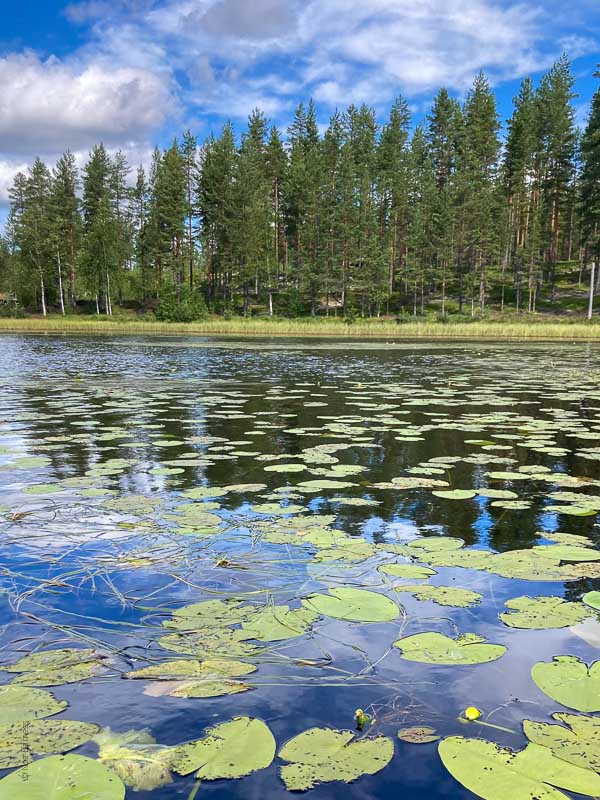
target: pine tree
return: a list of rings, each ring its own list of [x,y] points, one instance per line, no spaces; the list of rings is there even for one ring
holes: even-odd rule
[[[271,252],[270,242],[271,236],[271,182],[267,165],[267,122],[262,112],[254,109],[249,118],[247,131],[243,134],[236,165],[235,181],[233,198],[234,204],[234,248],[238,282],[243,294],[243,312],[246,316],[249,311],[249,294],[253,285],[257,296],[263,280],[267,277],[267,261]]]
[[[486,278],[488,265],[498,256],[497,215],[497,198],[495,190],[496,172],[500,144],[498,138],[499,125],[494,96],[484,75],[480,73],[476,78],[464,105],[464,133],[462,137],[459,167],[461,171],[462,189],[462,209],[464,228],[464,247],[471,273],[471,298],[473,310],[477,288],[480,311],[484,311],[488,286]]]
[[[282,195],[287,169],[287,155],[280,132],[277,127],[273,126],[270,131],[266,149],[266,171],[270,186],[271,206],[271,220],[270,224],[272,245],[267,260],[267,284],[269,315],[273,316],[273,293],[279,288],[282,269],[285,269],[285,239],[283,235],[282,214]]]
[[[83,195],[82,199],[83,217],[83,236],[80,260],[88,286],[95,299],[97,313],[100,313],[100,298],[104,295],[104,311],[108,317],[112,314],[111,280],[115,277],[119,264],[120,252],[120,231],[115,209],[113,193],[113,170],[110,158],[103,144],[93,148],[88,161],[83,170]]]
[[[197,161],[198,153],[197,140],[188,128],[182,138],[181,148],[185,177],[185,247],[188,266],[189,286],[191,292],[194,287],[194,265],[196,254],[197,226],[195,202],[195,189],[198,168]]]
[[[58,282],[58,294],[62,313],[65,314],[65,293],[63,287],[63,270],[68,280],[68,297],[73,308],[76,304],[76,274],[81,232],[80,202],[77,193],[79,186],[78,172],[74,155],[68,151],[57,161],[52,177],[50,205],[51,203],[53,249],[56,259]]]
[[[568,58],[564,55],[542,79],[537,93],[538,111],[539,160],[538,165],[541,195],[541,219],[545,256],[549,269],[549,278],[553,299],[556,279],[556,267],[559,257],[563,210],[565,201],[573,175],[573,160],[575,153],[576,137],[574,123],[574,113],[571,102],[574,97],[573,91],[573,79]]]
[[[407,246],[408,226],[408,175],[409,171],[408,148],[410,113],[406,101],[400,96],[392,106],[388,122],[383,126],[376,152],[377,176],[379,247],[383,258],[387,260],[387,294],[388,300],[395,288],[397,275],[401,273],[404,265]]]
[[[589,117],[581,143],[581,149],[582,167],[579,181],[580,191],[580,212],[582,227],[582,238],[591,255],[596,259],[600,259],[600,87],[595,93],[592,99]],[[600,78],[600,70],[594,76]]]
[[[233,227],[234,195],[237,155],[234,134],[231,124],[227,122],[218,138],[210,137],[203,146],[200,160],[201,164],[196,187],[196,200],[201,222],[201,243],[206,267],[209,298],[215,299],[219,290],[222,295],[224,305],[228,303],[233,265],[233,253],[232,242],[234,234]]]

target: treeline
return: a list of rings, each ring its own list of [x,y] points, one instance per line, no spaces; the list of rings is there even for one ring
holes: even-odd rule
[[[68,311],[85,301],[99,313],[111,314],[116,304],[132,303],[180,318],[198,316],[205,305],[218,314],[260,308],[269,314],[335,313],[377,315],[406,308],[417,314],[433,296],[446,314],[450,300],[459,311],[484,311],[490,297],[519,309],[535,310],[538,296],[553,299],[560,262],[573,262],[584,270],[600,253],[600,90],[595,94],[586,132],[577,131],[574,119],[574,83],[568,59],[563,56],[537,84],[524,79],[503,136],[493,93],[483,73],[477,76],[463,105],[440,89],[424,122],[412,129],[408,104],[401,97],[393,104],[387,122],[379,126],[373,109],[365,105],[334,114],[321,135],[312,102],[299,106],[285,137],[256,109],[239,141],[230,123],[200,146],[190,131],[164,151],[155,149],[148,175],[140,166],[133,181],[124,154],[110,155],[102,144],[95,146],[79,175],[73,155],[67,151],[51,170],[39,159],[13,182],[6,234],[0,243],[0,290],[24,307]]]

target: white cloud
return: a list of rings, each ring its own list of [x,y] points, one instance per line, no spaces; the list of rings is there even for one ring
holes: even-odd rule
[[[53,57],[43,61],[32,51],[0,58],[0,151],[12,154],[51,153],[64,148],[79,149],[101,140],[111,144],[137,139],[160,126],[175,109],[168,83],[164,76],[143,69],[108,65],[98,62],[81,66],[65,63]]]

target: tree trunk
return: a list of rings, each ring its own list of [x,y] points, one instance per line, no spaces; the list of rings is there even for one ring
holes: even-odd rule
[[[106,308],[105,308],[107,316],[112,316],[111,296],[110,291],[110,280],[108,270],[106,272]]]
[[[42,270],[39,271],[40,282],[41,298],[42,312],[44,317],[48,316],[47,315],[47,311],[45,295],[45,287]]]
[[[59,297],[62,315],[65,316],[65,310],[63,289],[62,276],[62,269],[60,255],[60,250],[57,250],[58,277],[59,287]]]
[[[587,317],[588,320],[591,320],[593,315],[594,292],[595,290],[595,281],[596,261],[592,259],[590,281],[589,297]]]

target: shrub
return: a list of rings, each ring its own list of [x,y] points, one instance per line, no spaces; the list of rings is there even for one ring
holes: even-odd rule
[[[191,291],[186,287],[180,287],[178,292],[175,288],[170,288],[163,291],[157,308],[155,314],[157,319],[161,321],[186,323],[204,319],[208,316],[206,304],[203,295],[197,292]]]

